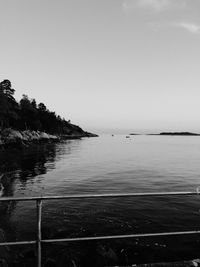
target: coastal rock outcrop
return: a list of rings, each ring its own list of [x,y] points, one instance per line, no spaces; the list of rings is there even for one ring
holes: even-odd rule
[[[29,131],[31,130],[22,131],[14,130],[10,128],[7,128],[0,131],[0,146],[5,146],[5,147],[9,146],[26,145],[33,142],[52,141],[59,141],[59,137],[54,135],[48,134],[44,132],[36,131]]]
[[[81,128],[81,131],[76,130],[64,135],[53,135],[45,132],[29,130],[22,131],[16,130],[9,128],[5,128],[7,129],[1,129],[0,132],[0,147],[15,147],[24,146],[28,145],[32,143],[51,142],[56,142],[65,139],[79,139],[83,137],[98,137],[98,135],[87,132],[84,132]]]

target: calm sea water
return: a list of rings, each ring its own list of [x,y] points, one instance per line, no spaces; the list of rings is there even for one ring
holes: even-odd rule
[[[3,196],[29,196],[98,193],[154,192],[195,190],[200,184],[200,138],[196,136],[132,136],[128,138],[123,135],[103,135],[98,138],[88,138],[80,140],[72,140],[57,144],[49,144],[28,148],[21,151],[13,150],[0,152],[1,170],[4,174],[4,184]],[[200,228],[200,196],[191,197],[187,196],[175,197],[119,198],[88,200],[74,200],[46,201],[43,206],[43,236],[58,237],[137,233],[148,232],[193,230]],[[31,239],[35,237],[36,229],[36,220],[35,203],[21,202],[17,203],[0,204],[0,211],[1,215],[0,228],[5,229],[10,240],[16,240]]]

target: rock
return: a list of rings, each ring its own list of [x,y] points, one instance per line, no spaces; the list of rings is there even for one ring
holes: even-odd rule
[[[45,133],[46,132],[32,131],[28,130],[24,131],[19,131],[8,128],[6,129],[1,130],[0,135],[0,146],[3,147],[3,146],[8,147],[17,147],[15,148],[26,146],[33,142],[38,142],[43,141],[47,142],[48,141],[59,141],[60,139],[58,136]]]
[[[85,136],[88,137],[99,137],[97,134],[89,133],[90,132],[85,132]]]
[[[31,144],[31,143],[50,142],[54,142],[59,141],[63,139],[79,139],[83,137],[98,137],[98,135],[87,132],[84,132],[81,128],[77,127],[79,126],[71,125],[72,128],[68,135],[59,136],[51,134],[44,132],[27,130],[23,131],[16,130],[9,128],[4,129],[0,129],[0,147],[3,147],[8,148],[6,147],[22,148]]]

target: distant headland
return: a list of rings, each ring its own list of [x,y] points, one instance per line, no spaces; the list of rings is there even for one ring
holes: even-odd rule
[[[176,136],[200,136],[200,134],[189,132],[162,132],[158,134],[147,134],[150,135],[161,135]]]
[[[70,120],[62,118],[54,112],[50,111],[43,102],[38,104],[35,99],[30,99],[27,95],[23,95],[21,100],[17,102],[14,97],[15,90],[13,89],[10,80],[3,80],[0,84],[0,147],[14,146],[17,145],[27,145],[33,142],[41,142],[58,141],[62,139],[75,139],[83,137],[97,137],[98,135],[84,131],[83,129],[76,125],[72,124]]]

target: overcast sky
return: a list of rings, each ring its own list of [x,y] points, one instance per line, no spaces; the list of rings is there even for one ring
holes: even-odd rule
[[[16,91],[15,97],[18,101],[24,93],[40,102],[44,102],[49,109],[79,125],[87,130],[99,132],[111,129],[136,132],[145,131],[153,132],[163,130],[184,130],[200,132],[200,0],[194,0],[0,0],[0,80],[10,79]]]

